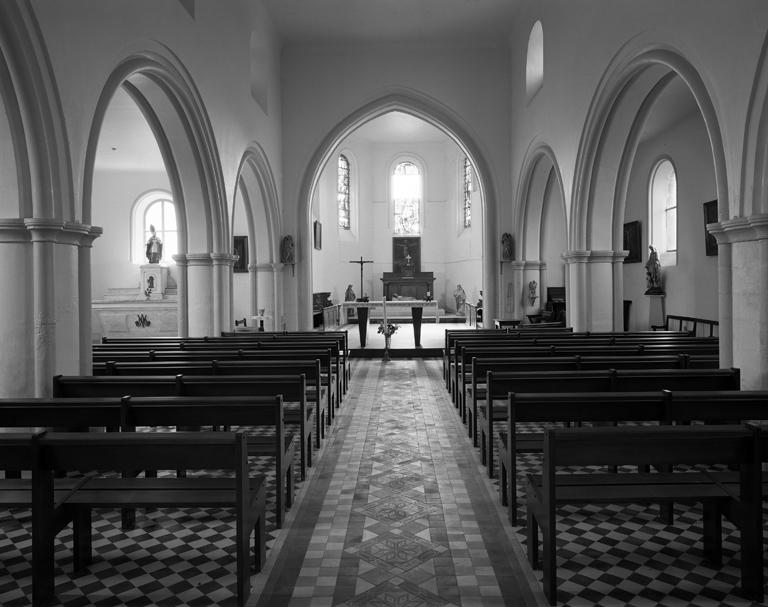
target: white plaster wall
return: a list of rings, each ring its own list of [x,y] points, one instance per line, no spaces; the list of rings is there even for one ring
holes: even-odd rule
[[[590,104],[600,81],[614,57],[622,50],[645,48],[654,42],[679,50],[700,71],[714,101],[724,138],[730,192],[737,193],[740,186],[740,162],[748,97],[768,22],[768,4],[759,0],[747,0],[735,3],[712,0],[645,0],[641,2],[602,0],[580,3],[558,0],[547,2],[524,0],[511,39],[511,164],[514,188],[527,149],[533,141],[545,142],[552,147],[563,177],[569,217],[577,151]],[[537,19],[542,20],[544,39],[544,84],[529,105],[525,102],[525,59],[530,28]],[[501,209],[502,224],[512,218],[508,207]]]
[[[0,396],[8,397],[29,395],[29,388],[34,383],[34,340],[36,336],[34,326],[33,283],[32,245],[27,242],[0,242],[0,252],[3,262],[0,266],[0,284],[5,285],[4,289],[6,293],[2,300],[3,315],[7,320],[0,325],[0,342],[4,345],[0,349],[0,364],[3,380],[0,386]]]
[[[676,266],[661,267],[666,295],[665,306],[667,313],[718,320],[718,308],[717,257],[705,255],[703,203],[717,198],[711,149],[701,115],[695,113],[655,138],[644,142],[639,147],[630,177],[624,222],[639,220],[642,226],[641,263],[624,264],[624,298],[632,301],[629,330],[645,330],[649,328],[649,298],[643,294],[646,288],[645,265],[648,255],[648,188],[651,171],[662,155],[671,159],[677,171],[678,199],[678,250]]]
[[[150,190],[160,190],[171,191],[166,172],[97,170],[93,191],[94,207],[93,222],[103,228],[103,235],[94,241],[91,258],[92,262],[92,295],[94,299],[102,299],[109,288],[138,288],[140,283],[139,266],[133,263],[131,257],[131,210],[136,200]],[[176,267],[171,260],[169,264],[171,275],[175,281]]]
[[[278,43],[260,2],[228,1],[225,11],[217,0],[196,0],[193,19],[177,0],[112,0],[106,3],[95,0],[74,0],[65,4],[54,0],[32,0],[47,45],[62,102],[77,188],[81,187],[86,144],[96,102],[109,74],[128,53],[141,50],[158,50],[158,39],[165,47],[161,52],[177,57],[188,71],[209,116],[217,146],[227,197],[234,196],[236,174],[241,157],[249,142],[257,140],[264,149],[275,172],[279,176],[281,159],[280,130],[281,126]],[[264,62],[264,50],[260,49],[254,65],[257,74],[251,74],[251,31],[261,35],[271,51]],[[251,78],[258,80],[260,105],[251,94]],[[268,84],[265,89],[263,73],[266,69]],[[262,106],[267,106],[269,115],[263,111]]]

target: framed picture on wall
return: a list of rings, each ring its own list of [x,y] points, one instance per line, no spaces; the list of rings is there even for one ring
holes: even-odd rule
[[[629,252],[623,263],[637,263],[641,262],[641,221],[632,221],[624,224],[623,229],[623,248]]]
[[[320,221],[315,220],[313,226],[313,241],[314,249],[321,250],[322,248],[322,225]]]
[[[715,237],[706,230],[706,225],[709,223],[715,223],[718,221],[717,210],[717,199],[703,204],[705,231],[705,250],[707,256],[718,256],[718,249]]]
[[[234,263],[233,270],[236,273],[248,272],[248,236],[234,236],[233,253],[239,257]]]

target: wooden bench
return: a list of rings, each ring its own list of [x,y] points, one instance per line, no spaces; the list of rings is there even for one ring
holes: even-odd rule
[[[687,331],[692,335],[696,336],[698,326],[704,326],[705,332],[711,337],[716,336],[715,329],[720,326],[718,321],[694,317],[668,314],[665,318],[664,324],[660,325],[652,325],[652,330],[668,330],[676,324],[678,331]]]
[[[55,478],[40,474],[39,467],[38,439],[45,432],[0,433],[0,460],[6,469],[32,471],[31,478],[0,478],[0,506],[4,509],[17,508],[31,511],[32,559],[32,604],[36,607],[49,604],[55,595],[54,572],[54,541],[59,532],[67,527],[75,515],[72,509],[66,505],[66,498],[85,481],[81,478]],[[79,548],[76,542],[73,547],[74,555],[79,558]]]
[[[92,376],[54,376],[54,398],[73,399],[133,396],[205,396],[210,403],[212,396],[216,397],[216,402],[223,402],[224,398],[238,395],[235,390],[224,389],[227,385],[211,383],[203,388],[191,388],[189,382],[190,377],[148,376],[115,377],[109,376],[96,377]],[[301,446],[311,445],[311,438],[307,436],[305,427],[303,435],[301,428],[298,437],[292,433],[284,433],[284,449],[277,449],[278,441],[272,446],[254,442],[250,454],[274,457],[276,462],[277,503],[276,510],[279,525],[282,525],[285,510],[293,502],[293,463],[297,437]],[[304,379],[299,376],[289,376],[287,383],[279,379],[274,383],[263,383],[260,388],[253,386],[251,391],[239,396],[272,396],[283,395],[283,400],[287,400],[284,394],[290,390],[297,390]],[[182,428],[191,428],[199,424],[187,423],[188,419],[179,419],[175,425]],[[186,386],[181,382],[187,379]],[[300,453],[304,456],[304,451],[300,449]],[[284,418],[289,417],[284,411]],[[276,388],[281,391],[272,392]],[[308,422],[305,426],[312,427]],[[299,415],[303,417],[299,408]]]
[[[236,596],[238,606],[244,607],[250,594],[250,537],[253,532],[256,569],[260,570],[265,560],[265,540],[264,533],[265,491],[263,479],[250,477],[248,465],[248,442],[245,433],[50,433],[38,440],[40,453],[37,468],[50,484],[54,471],[110,471],[121,472],[137,468],[174,469],[178,467],[203,470],[217,469],[234,471],[234,478],[215,478],[200,476],[181,478],[149,478],[129,476],[124,478],[90,477],[65,500],[66,506],[76,510],[74,540],[81,548],[79,567],[87,564],[90,559],[91,513],[93,509],[126,507],[232,509],[235,519]],[[46,534],[46,551],[53,555],[53,539]],[[40,512],[41,517],[50,513],[48,497]],[[53,583],[52,568],[49,577]]]
[[[593,341],[587,339],[571,341],[567,344],[518,344],[506,342],[479,345],[472,343],[457,343],[455,349],[454,376],[452,380],[454,387],[455,404],[460,410],[464,406],[462,390],[472,380],[468,376],[471,370],[471,361],[473,357],[525,358],[533,357],[588,356],[592,357],[621,356],[652,356],[685,354],[699,356],[713,356],[718,354],[719,349],[717,343],[711,341],[687,343],[632,343],[602,344],[598,345]]]
[[[276,481],[276,499],[275,514],[278,527],[282,526],[286,509],[292,505],[294,488],[292,468],[295,450],[295,437],[286,433],[284,427],[284,407],[282,396],[239,396],[195,397],[165,396],[161,397],[123,397],[60,398],[42,399],[0,398],[0,427],[53,427],[72,429],[95,427],[109,427],[115,430],[132,431],[138,426],[174,426],[179,427],[202,426],[268,426],[275,429],[270,434],[248,435],[249,456],[275,456]],[[132,529],[134,518],[133,511],[126,509],[123,514],[123,526]],[[141,470],[137,467],[133,473],[138,474]],[[154,473],[149,468],[145,474]]]
[[[550,429],[545,432],[542,474],[528,476],[526,484],[527,508],[527,544],[530,563],[535,569],[539,564],[538,531],[543,535],[542,567],[544,592],[551,605],[557,602],[557,572],[556,568],[557,508],[568,505],[603,504],[642,504],[648,501],[678,503],[703,503],[704,554],[714,564],[718,564],[721,543],[720,520],[726,510],[737,513],[741,544],[741,587],[746,596],[761,603],[763,597],[762,516],[761,508],[758,433],[739,426],[686,426],[624,427]],[[717,465],[740,466],[739,492],[733,492],[717,482],[705,471],[676,471],[642,474],[614,472],[582,473],[565,473],[564,467],[635,465],[639,460],[663,469],[676,465]],[[738,508],[729,507],[735,502]]]
[[[697,361],[696,368],[705,368],[716,369],[719,365],[719,358],[715,356],[693,356],[685,354],[678,355],[640,356],[579,356],[521,358],[473,357],[469,373],[463,376],[465,396],[463,400],[464,406],[460,411],[462,421],[468,425],[468,435],[474,439],[477,447],[475,418],[478,400],[485,398],[485,380],[488,371],[507,372],[572,370],[576,371],[602,369],[681,369],[690,368],[692,359]]]
[[[486,464],[489,477],[493,477],[495,470],[493,452],[495,437],[494,425],[507,420],[509,393],[529,393],[554,392],[565,393],[592,392],[628,392],[672,390],[738,390],[740,386],[740,372],[736,369],[701,370],[679,369],[640,370],[628,369],[610,369],[606,370],[507,373],[488,371],[486,375],[486,394],[485,405],[478,404],[476,416],[482,464]]]
[[[146,376],[151,375],[249,375],[304,374],[306,378],[306,394],[308,403],[319,412],[315,417],[315,447],[320,448],[320,439],[324,437],[326,425],[330,425],[332,421],[332,412],[335,401],[334,384],[326,381],[327,377],[321,373],[320,358],[288,361],[262,360],[192,361],[141,361],[137,362],[109,361],[102,363],[94,363],[93,368],[94,375]]]

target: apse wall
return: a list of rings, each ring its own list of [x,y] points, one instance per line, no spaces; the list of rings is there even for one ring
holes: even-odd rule
[[[323,172],[313,201],[312,218],[322,223],[322,250],[312,249],[313,292],[330,292],[333,303],[343,301],[347,285],[352,284],[356,295],[360,298],[360,266],[349,261],[361,258],[374,261],[364,267],[364,293],[372,299],[381,299],[383,294],[382,273],[393,271],[392,225],[389,177],[395,163],[410,158],[424,171],[423,210],[423,232],[421,238],[421,271],[432,271],[435,277],[435,297],[440,307],[453,310],[455,306],[452,294],[457,284],[462,284],[470,301],[476,301],[482,288],[482,232],[483,218],[479,192],[473,192],[473,219],[471,228],[465,229],[459,225],[460,150],[452,143],[387,144],[350,140],[344,143],[342,150],[352,163],[352,227],[348,232],[337,229],[336,194],[336,152]]]

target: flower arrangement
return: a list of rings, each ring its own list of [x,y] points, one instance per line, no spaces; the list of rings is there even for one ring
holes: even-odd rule
[[[388,321],[386,323],[382,321],[378,327],[378,333],[382,334],[386,337],[390,337],[393,334],[399,329],[400,326]]]

